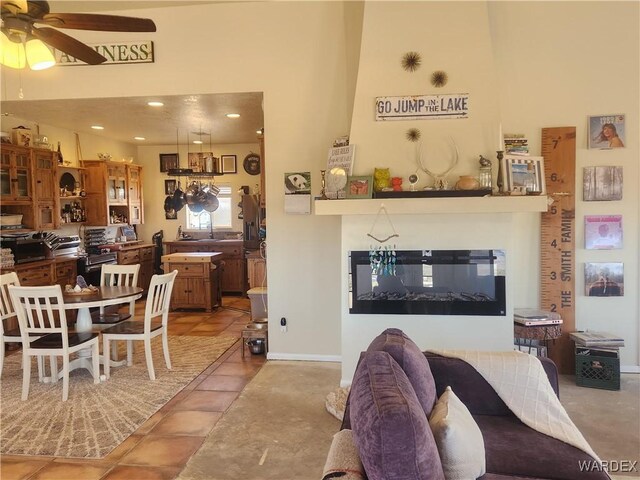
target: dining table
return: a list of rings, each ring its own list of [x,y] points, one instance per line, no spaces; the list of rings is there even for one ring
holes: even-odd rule
[[[63,299],[65,311],[75,309],[78,311],[75,327],[75,332],[80,335],[94,331],[90,308],[103,307],[121,304],[127,304],[138,299],[143,295],[144,289],[136,286],[97,286],[93,292],[83,293],[67,292],[63,291]],[[69,369],[71,371],[80,368],[84,368],[88,370],[93,374],[91,358],[91,348],[78,350],[78,357],[70,362]],[[104,364],[105,358],[109,352],[104,352],[100,357],[100,364]],[[61,378],[62,372],[56,374],[53,379],[54,382]]]

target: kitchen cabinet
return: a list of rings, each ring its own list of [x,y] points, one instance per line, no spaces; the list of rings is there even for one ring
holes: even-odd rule
[[[30,204],[33,200],[32,175],[32,162],[31,149],[27,147],[22,147],[6,144],[2,144],[1,150],[0,169],[0,199],[4,205]]]
[[[210,312],[222,304],[222,293],[220,289],[220,258],[223,254],[202,252],[189,252],[187,253],[175,253],[162,256],[163,268],[166,274],[176,269],[178,272],[172,292],[170,308],[174,310],[180,308],[198,308]]]
[[[132,165],[115,162],[99,161],[82,161],[82,166],[86,169],[85,181],[87,225],[117,225],[125,223],[140,224],[144,222],[143,211],[142,167],[138,165]]]
[[[56,180],[57,154],[51,151],[42,149],[32,149],[32,155],[34,179],[35,215],[35,223],[34,228],[38,230],[50,230],[58,228],[60,223],[56,202],[58,189]]]
[[[126,246],[121,250],[117,252],[117,260],[119,265],[129,265],[140,264],[140,269],[138,277],[138,287],[148,290],[154,269],[154,247],[149,244],[141,244],[143,245]]]
[[[144,223],[143,215],[142,192],[142,167],[135,165],[131,165],[127,167],[127,177],[129,197],[129,223],[133,225],[136,224],[140,224]]]
[[[248,288],[263,287],[267,287],[266,268],[266,260],[259,256],[251,256],[247,258],[247,266]]]
[[[243,243],[238,240],[211,240],[204,239],[195,241],[183,241],[165,242],[168,253],[211,252],[219,252],[224,254],[223,260],[224,264],[222,268],[221,287],[223,293],[246,293],[247,288],[246,273]]]
[[[64,289],[66,285],[75,285],[77,277],[77,258],[70,258],[68,259],[56,259],[55,264],[55,283],[59,285]]]
[[[36,286],[51,285],[55,283],[55,264],[53,260],[44,260],[46,261],[41,261],[18,265],[14,267],[19,279],[21,286]]]

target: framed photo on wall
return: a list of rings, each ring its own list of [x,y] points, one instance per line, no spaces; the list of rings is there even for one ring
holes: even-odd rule
[[[504,188],[506,192],[526,192],[527,195],[546,194],[544,167],[544,160],[542,156],[507,156],[502,159],[503,178]]]
[[[221,157],[222,169],[222,173],[237,173],[237,159],[236,155],[222,155]]]
[[[588,148],[593,149],[595,148],[600,149],[625,148],[625,116],[622,114],[612,114],[610,115],[589,116],[589,123]]]
[[[160,166],[160,172],[167,172],[171,169],[179,168],[179,153],[174,153],[164,154],[159,154]]]
[[[170,179],[164,181],[165,189],[165,195],[173,195],[176,189],[176,180],[172,179]]]

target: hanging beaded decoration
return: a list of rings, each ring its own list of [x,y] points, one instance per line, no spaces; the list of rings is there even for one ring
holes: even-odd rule
[[[369,252],[370,263],[372,274],[379,275],[385,275],[392,276],[396,274],[396,246],[386,245],[371,246]],[[382,244],[395,237],[399,237],[390,219],[385,206],[381,205],[379,209],[374,222],[370,231],[367,235],[371,238]],[[375,237],[373,231],[381,213],[384,213],[392,232],[383,238]]]
[[[389,245],[380,245],[376,247],[370,247],[369,255],[372,274],[377,275],[396,276],[396,258],[395,243],[393,247]]]

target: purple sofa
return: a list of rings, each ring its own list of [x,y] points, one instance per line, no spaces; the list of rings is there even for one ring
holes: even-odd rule
[[[375,339],[361,356],[347,401],[342,429],[350,429],[369,480],[422,479],[435,480],[444,479],[436,445],[426,420],[437,399],[449,385],[466,406],[479,426],[485,444],[486,472],[480,480],[605,480],[610,478],[605,472],[580,472],[580,463],[593,461],[589,455],[570,445],[533,430],[518,420],[483,377],[470,365],[463,361],[423,352],[399,329],[387,329]],[[555,365],[550,359],[540,358],[554,391],[558,394],[558,373]]]

